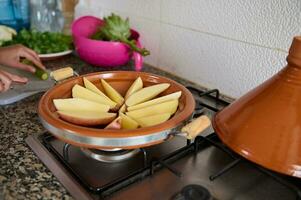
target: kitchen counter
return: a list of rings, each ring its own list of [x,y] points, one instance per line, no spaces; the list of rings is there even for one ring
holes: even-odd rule
[[[45,130],[39,121],[37,110],[37,105],[42,94],[37,94],[35,95],[13,104],[1,107],[0,108],[0,194],[0,200],[21,199],[72,199],[72,198],[65,189],[45,166],[41,162],[27,145],[24,140],[28,135],[41,133]],[[132,63],[122,67],[106,69],[96,67],[92,67],[85,63],[75,56],[70,56],[63,59],[45,62],[45,64],[48,68],[53,69],[69,66],[71,66],[80,74],[84,74],[97,71],[112,70],[134,70]],[[157,74],[171,78],[185,85],[192,85],[198,87],[192,83],[179,78],[161,70],[147,65],[145,65],[142,71]]]

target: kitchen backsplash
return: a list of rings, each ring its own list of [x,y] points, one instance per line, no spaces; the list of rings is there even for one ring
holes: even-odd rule
[[[75,18],[84,15],[93,15],[99,17],[110,14],[112,12],[130,18],[131,26],[140,32],[143,44],[151,51],[151,55],[146,58],[145,62],[188,79],[208,88],[218,88],[225,94],[232,97],[238,97],[259,84],[274,74],[285,65],[285,59],[293,37],[301,33],[301,0],[255,0],[251,1],[239,0],[231,0],[227,1],[221,0],[132,0],[80,0],[75,9]]]

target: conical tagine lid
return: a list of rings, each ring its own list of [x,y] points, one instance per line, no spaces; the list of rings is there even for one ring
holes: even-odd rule
[[[295,177],[301,178],[301,37],[295,37],[290,48],[287,59],[288,65],[271,78],[246,94],[215,115],[213,122],[214,128],[221,140],[230,148],[247,159],[269,169]]]

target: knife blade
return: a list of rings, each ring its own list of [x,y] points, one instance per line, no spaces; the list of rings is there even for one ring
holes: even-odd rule
[[[29,81],[28,83],[24,84],[13,84],[13,85],[11,89],[16,91],[17,92],[21,93],[34,92],[39,92],[48,90],[50,87],[54,86],[55,82],[54,80],[50,79],[43,81]]]

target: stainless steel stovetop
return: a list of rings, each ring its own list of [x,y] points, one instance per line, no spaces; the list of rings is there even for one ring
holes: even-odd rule
[[[143,149],[135,156],[127,160],[115,163],[107,163],[98,161],[85,155],[78,147],[67,145],[46,133],[29,137],[26,141],[32,149],[42,161],[52,172],[66,188],[75,199],[85,200],[92,199],[141,199],[146,200],[157,199],[187,199],[181,191],[186,185],[199,185],[207,189],[213,195],[211,199],[230,200],[284,200],[297,199],[297,192],[301,187],[300,180],[273,173],[241,158],[232,152],[221,143],[211,127],[192,143],[188,144],[186,140],[180,137],[176,137],[162,144]],[[204,92],[189,88],[195,95],[197,103],[197,111],[212,117],[215,112],[228,104],[213,95],[219,93],[215,90]],[[189,194],[194,199],[201,199],[196,191],[191,190]]]

